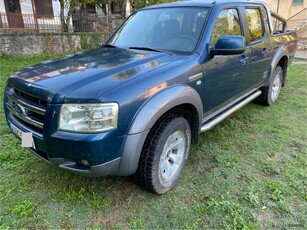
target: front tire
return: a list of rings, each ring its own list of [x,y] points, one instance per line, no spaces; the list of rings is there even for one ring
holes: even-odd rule
[[[162,194],[168,191],[175,186],[181,174],[188,156],[191,140],[191,132],[189,124],[185,118],[173,115],[169,115],[162,118],[152,129],[144,145],[136,174],[135,173],[137,181],[145,188],[149,191],[158,194]]]
[[[269,85],[269,86],[261,88],[262,93],[256,100],[256,102],[263,105],[270,106],[274,105],[277,101],[278,100],[281,89],[283,82],[283,69],[279,66],[278,65],[273,74],[273,75],[272,79]]]

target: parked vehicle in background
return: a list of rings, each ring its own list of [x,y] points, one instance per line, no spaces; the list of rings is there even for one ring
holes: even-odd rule
[[[217,1],[183,1],[147,7],[135,13],[124,22],[101,48],[41,63],[15,73],[8,79],[4,99],[5,111],[9,127],[16,136],[22,139],[23,145],[48,162],[65,170],[89,176],[118,175],[124,176],[135,175],[139,183],[151,192],[161,194],[167,192],[177,183],[186,162],[191,144],[196,143],[200,132],[207,131],[237,110],[254,100],[261,104],[270,106],[276,103],[281,89],[285,84],[288,67],[294,57],[297,41],[296,32],[286,31],[286,21],[276,14],[272,16],[266,4],[260,2],[219,0]],[[279,30],[274,30],[272,24],[273,19],[281,25]]]

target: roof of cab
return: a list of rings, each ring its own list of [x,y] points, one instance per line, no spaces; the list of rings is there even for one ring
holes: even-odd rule
[[[173,2],[149,6],[144,8],[145,9],[161,8],[168,7],[186,7],[184,6],[191,7],[213,7],[214,5],[226,3],[262,3],[261,1],[253,0],[185,0],[181,1]]]

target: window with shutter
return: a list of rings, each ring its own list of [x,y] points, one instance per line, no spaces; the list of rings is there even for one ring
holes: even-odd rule
[[[52,4],[52,0],[34,0],[36,9],[36,13],[39,18],[49,17],[53,17],[54,16]]]
[[[95,5],[90,4],[86,4],[86,7],[87,13],[94,14],[96,14],[96,9]]]
[[[303,4],[304,2],[304,0],[292,0],[292,4],[294,5],[299,4]]]

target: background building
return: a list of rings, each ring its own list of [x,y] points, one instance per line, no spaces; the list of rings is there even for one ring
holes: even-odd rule
[[[60,17],[58,17],[60,14],[60,5],[59,1],[49,0],[0,0],[0,28],[19,29],[28,29],[39,30],[37,29],[45,30],[44,26],[47,24],[50,26],[54,27],[57,25],[61,25]]]
[[[295,29],[297,32],[299,37],[302,38],[307,38],[307,0],[265,0],[263,1],[267,2],[270,7],[270,9],[276,12],[286,19],[287,19],[288,28],[291,29]]]
[[[307,0],[265,0],[263,1],[267,2],[271,9],[283,16],[283,17],[287,19],[291,17],[300,12],[306,8],[307,8]],[[304,14],[305,18],[307,18],[307,14]]]
[[[98,5],[84,4],[63,6],[59,0],[0,0],[0,31],[11,30],[32,30],[38,32],[89,32],[98,31],[105,27],[111,30],[115,28],[123,18],[131,14],[131,5],[129,0],[125,0],[124,4],[120,4],[115,1],[111,2],[111,4],[96,4]]]

